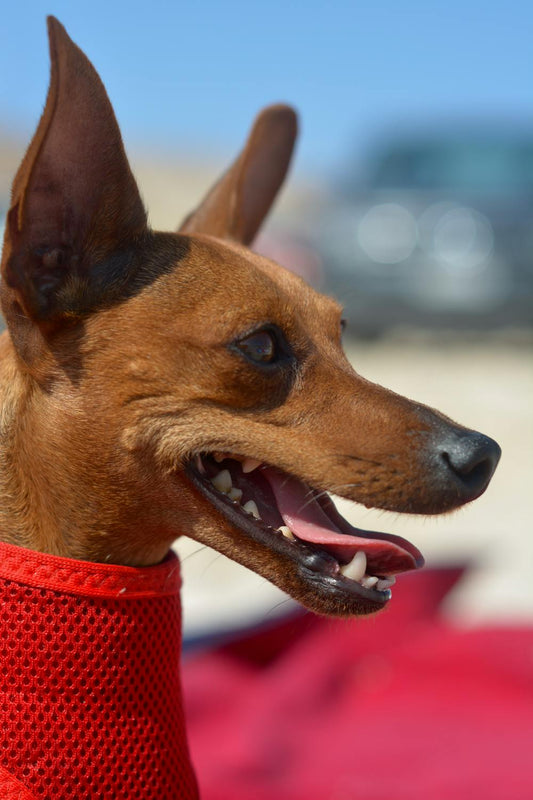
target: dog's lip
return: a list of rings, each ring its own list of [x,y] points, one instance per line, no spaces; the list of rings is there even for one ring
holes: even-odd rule
[[[285,559],[289,558],[295,566],[295,571],[308,590],[311,586],[317,596],[316,609],[323,602],[326,613],[369,613],[383,607],[391,597],[390,589],[365,587],[357,580],[345,576],[341,570],[341,564],[350,560],[351,556],[343,559],[334,553],[335,545],[327,548],[324,544],[293,537],[289,540],[279,532],[279,525],[284,523],[281,517],[276,527],[245,513],[239,503],[232,500],[213,486],[212,479],[217,471],[207,474],[202,459],[210,454],[203,453],[190,458],[186,465],[186,472],[190,480],[201,492],[235,527],[244,532],[253,540]],[[352,527],[340,514],[329,497],[311,490],[330,519],[339,529],[339,536],[353,542],[353,551],[369,549],[371,566],[373,549],[381,550],[380,564],[383,564],[383,552],[398,550],[402,552],[403,565],[385,562],[385,569],[378,569],[377,574],[388,578],[392,573],[418,568],[424,561],[418,550],[406,540],[387,534],[365,532]],[[273,470],[290,480],[295,478],[274,468],[263,465],[257,472],[272,478],[268,473]],[[242,462],[250,459],[237,455],[225,454],[224,458],[217,457],[218,462],[228,459]],[[332,610],[332,605],[338,605],[339,611]],[[378,559],[374,557],[374,563],[378,568]],[[224,469],[224,464],[219,464],[220,469]]]

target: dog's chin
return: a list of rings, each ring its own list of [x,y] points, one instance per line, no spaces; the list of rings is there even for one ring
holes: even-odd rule
[[[391,598],[391,590],[396,574],[423,566],[423,557],[413,545],[401,537],[357,529],[341,516],[328,494],[311,487],[298,477],[252,459],[225,453],[200,453],[187,461],[186,476],[213,508],[214,512],[222,515],[236,533],[230,556],[259,572],[308,608],[320,614],[348,616],[373,613],[383,608]],[[239,549],[235,552],[235,540]]]

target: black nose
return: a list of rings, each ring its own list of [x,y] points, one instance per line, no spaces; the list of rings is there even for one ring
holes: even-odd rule
[[[458,430],[449,433],[445,439],[439,442],[440,452],[440,457],[448,469],[454,476],[457,490],[463,502],[467,502],[476,498],[486,489],[493,475],[501,455],[501,450],[498,444],[490,438],[480,433],[473,431]]]

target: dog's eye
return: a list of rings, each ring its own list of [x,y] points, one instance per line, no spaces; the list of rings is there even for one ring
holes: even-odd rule
[[[237,347],[251,360],[257,363],[271,363],[276,360],[278,353],[277,343],[274,334],[270,331],[266,330],[262,330],[251,334],[237,342]]]

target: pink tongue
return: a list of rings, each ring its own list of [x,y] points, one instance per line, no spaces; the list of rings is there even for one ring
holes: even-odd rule
[[[315,499],[309,487],[297,479],[264,467],[261,472],[267,479],[274,493],[277,505],[285,523],[298,539],[323,546],[343,563],[348,563],[357,551],[363,550],[367,557],[369,574],[390,574],[416,568],[423,563],[423,557],[413,545],[401,537],[382,533],[362,531],[352,526],[337,513],[338,520],[334,522]]]

